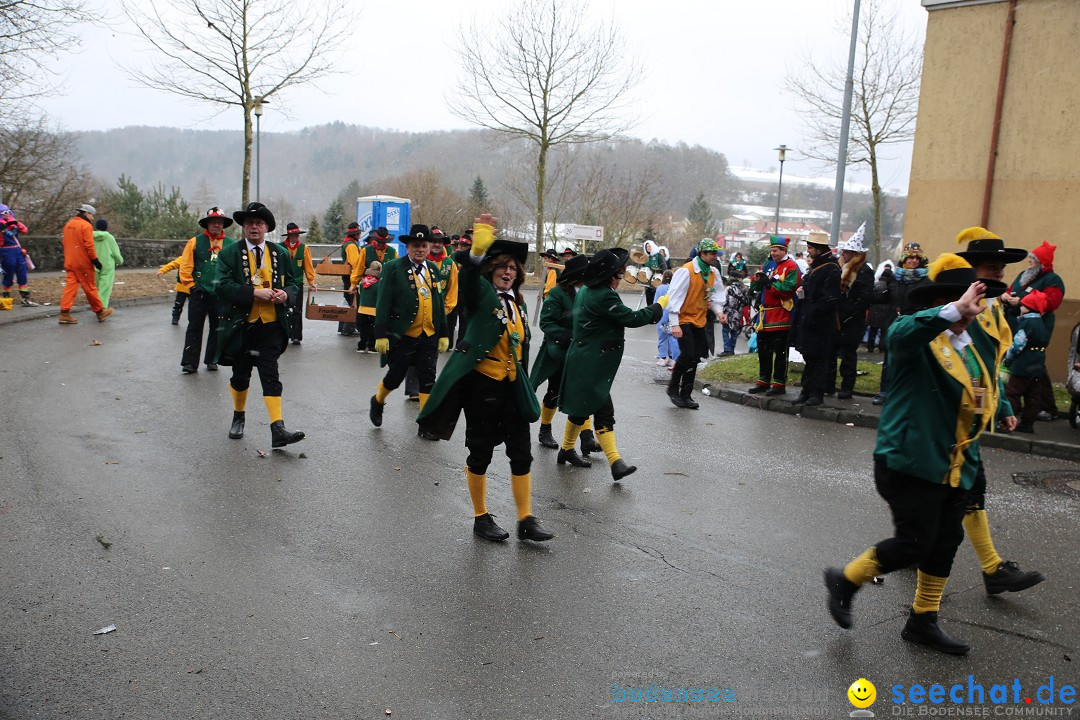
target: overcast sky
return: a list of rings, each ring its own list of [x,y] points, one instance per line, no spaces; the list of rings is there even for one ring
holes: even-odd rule
[[[791,147],[784,173],[812,176],[833,173],[801,158],[798,148],[805,143],[792,98],[783,91],[785,75],[811,52],[814,58],[847,58],[846,20],[854,0],[592,0],[593,11],[616,22],[626,38],[628,52],[637,57],[647,73],[638,90],[643,119],[631,134],[639,138],[698,144],[724,153],[732,166],[746,165],[765,170],[777,166],[775,148],[781,142]],[[451,48],[459,41],[459,27],[475,15],[498,13],[505,0],[394,0],[360,3],[354,45],[339,56],[342,74],[320,81],[318,88],[295,89],[275,99],[262,118],[263,132],[288,131],[334,121],[411,131],[470,127],[447,110],[445,100],[459,73]],[[111,27],[86,27],[84,50],[56,61],[65,94],[40,103],[67,130],[97,130],[139,125],[224,129],[242,128],[241,110],[232,108],[214,115],[210,107],[135,85],[117,64],[139,62],[139,41],[121,31],[124,21],[115,0],[89,0]],[[882,165],[882,186],[906,191],[911,147],[889,149]],[[904,28],[922,38],[927,16],[919,0],[885,0],[893,5]],[[849,169],[848,179],[865,181],[867,177]],[[285,117],[278,108],[287,104],[291,117]]]

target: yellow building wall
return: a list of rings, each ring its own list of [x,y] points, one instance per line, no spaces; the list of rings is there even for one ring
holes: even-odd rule
[[[1048,368],[1054,380],[1064,380],[1070,332],[1080,318],[1080,249],[1074,228],[1080,221],[1080,3],[1076,0],[1018,0],[1001,119],[1000,136],[987,226],[1006,240],[1006,245],[1030,250],[1045,240],[1058,247],[1053,268],[1066,283],[1066,300],[1057,312],[1056,330],[1048,354]],[[930,256],[959,249],[952,240],[960,229],[980,224],[1009,3],[1003,1],[928,11],[923,73],[904,233],[905,241],[920,241]],[[1006,269],[1006,281],[1011,282],[1024,266],[1018,263]]]

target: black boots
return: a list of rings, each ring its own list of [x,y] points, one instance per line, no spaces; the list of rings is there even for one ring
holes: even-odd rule
[[[554,533],[547,531],[540,526],[535,516],[530,515],[518,522],[517,535],[520,540],[530,540],[536,542],[541,542],[549,540],[554,537]]]
[[[539,444],[544,447],[552,449],[555,449],[560,447],[559,443],[553,437],[551,424],[541,424],[538,439]]]
[[[918,614],[913,609],[900,636],[907,641],[926,645],[945,653],[957,655],[969,653],[970,646],[947,634],[938,624],[938,612],[931,612]]]
[[[622,459],[617,459],[610,467],[614,482],[618,482],[623,478],[635,472],[637,468],[624,462]]]
[[[474,517],[474,534],[482,538],[490,541],[497,542],[505,540],[509,537],[509,533],[496,524],[490,512]]]
[[[847,629],[852,626],[851,603],[854,595],[859,590],[858,586],[848,580],[840,568],[827,568],[824,574],[825,584],[828,591],[828,599],[827,603],[828,609],[835,622],[842,628]]]
[[[669,398],[676,407],[687,409],[699,409],[699,404],[691,398],[687,397],[683,397],[676,395],[669,395]]]
[[[560,449],[557,458],[557,465],[563,465],[568,463],[576,467],[586,468],[591,467],[591,462],[581,456],[573,449],[568,450]]]
[[[369,416],[370,420],[375,427],[380,427],[382,423],[384,405],[376,400],[376,396],[372,396],[370,400]]]
[[[581,453],[583,457],[587,457],[591,453],[600,453],[604,451],[596,439],[593,430],[582,430],[579,437]]]
[[[289,444],[295,443],[305,438],[305,433],[301,432],[291,432],[286,429],[282,420],[271,423],[272,441],[272,448],[279,448],[284,447]]]
[[[246,416],[244,411],[234,411],[233,417],[228,436],[231,439],[240,439],[244,437],[245,419]]]
[[[994,595],[1006,592],[1018,592],[1029,588],[1044,581],[1046,577],[1039,571],[1024,571],[1019,568],[1018,564],[1012,561],[1003,561],[993,574],[982,573],[987,595]]]

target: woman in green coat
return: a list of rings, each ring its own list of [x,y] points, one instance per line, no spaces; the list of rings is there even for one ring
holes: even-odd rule
[[[96,221],[93,238],[98,258],[102,267],[96,271],[95,281],[103,307],[108,307],[114,283],[115,273],[115,267],[123,264],[124,260],[122,256],[115,237],[108,230],[108,222],[104,217]]]
[[[560,410],[568,415],[566,430],[557,461],[560,465],[568,462],[575,466],[588,467],[588,463],[575,452],[574,447],[589,415],[595,418],[597,439],[609,463],[615,482],[636,471],[636,467],[625,463],[618,452],[613,431],[615,419],[610,390],[622,358],[625,329],[656,323],[661,317],[666,297],[640,310],[632,310],[623,304],[616,291],[628,259],[628,252],[620,247],[612,250],[602,250],[594,255],[584,276],[585,287],[578,292],[575,299],[571,345],[567,353],[560,393]]]
[[[585,255],[576,255],[568,259],[556,285],[549,291],[542,307],[539,324],[544,333],[544,341],[537,355],[530,376],[534,390],[547,380],[548,385],[541,407],[541,423],[538,440],[541,446],[556,449],[561,446],[553,437],[551,423],[558,406],[560,387],[562,383],[562,372],[572,335],[574,301],[577,291],[581,286],[589,260]],[[581,455],[586,458],[589,453],[602,451],[587,420],[581,432]]]

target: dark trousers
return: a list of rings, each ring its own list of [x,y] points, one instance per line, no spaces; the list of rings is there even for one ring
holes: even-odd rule
[[[189,294],[185,292],[177,292],[172,311],[172,318],[178,320],[188,299]]]
[[[883,348],[884,338],[884,329],[872,326],[868,326],[866,344],[868,351],[873,352],[877,346]]]
[[[883,348],[883,361],[881,373],[881,377],[879,390],[879,394],[883,395],[887,395],[888,389],[888,374],[889,356],[888,351]]]
[[[913,565],[923,572],[936,577],[949,577],[956,551],[964,537],[962,522],[965,511],[967,492],[944,483],[934,483],[887,468],[883,459],[875,459],[874,472],[875,484],[879,493],[888,504],[892,513],[895,532],[893,537],[883,540],[875,545],[877,560],[884,574]]]
[[[302,341],[303,337],[303,317],[305,308],[304,303],[305,292],[302,288],[296,295],[295,299],[289,305],[290,340],[298,341]]]
[[[614,409],[612,400],[609,394],[599,408],[595,410],[592,416],[594,429],[597,433],[601,432],[612,431],[615,423]],[[568,416],[568,420],[575,425],[583,425],[589,416]]]
[[[448,317],[448,335],[451,349],[456,347],[456,343],[460,341],[465,335],[467,323],[467,311],[463,304],[458,304]],[[455,341],[455,330],[457,328],[457,338]]]
[[[406,374],[404,393],[410,397],[414,397],[418,395],[419,391],[419,382],[417,372],[415,366],[409,368]]]
[[[716,354],[715,329],[717,322],[717,316],[710,310],[707,311],[706,323],[704,328],[706,348],[705,352],[702,356],[703,359]]]
[[[838,342],[836,346],[836,353],[831,360],[831,374],[828,380],[828,389],[833,390],[836,386],[837,354],[839,357],[840,390],[852,391],[856,382],[857,372],[857,356],[858,342],[842,344]]]
[[[784,330],[757,333],[759,368],[759,384],[786,385],[789,330]]]
[[[278,359],[285,342],[283,338],[284,331],[278,323],[264,324],[261,320],[247,325],[245,330],[243,351],[239,353],[234,361],[230,384],[236,391],[248,390],[252,368],[257,368],[264,396],[282,396],[282,387],[278,372]]]
[[[415,366],[418,374],[420,393],[429,394],[435,382],[438,344],[438,338],[434,335],[422,336],[415,338],[403,337],[395,342],[388,356],[388,370],[382,381],[385,388],[389,390],[396,389],[405,378],[409,368]]]
[[[984,466],[981,461],[978,466],[972,488],[968,490],[965,500],[965,510],[966,514],[981,510],[985,510],[986,486],[986,478]]]
[[[1005,393],[1013,409],[1014,413],[1022,424],[1033,424],[1039,411],[1051,409],[1044,405],[1045,389],[1049,387],[1049,381],[1041,377],[1024,377],[1011,374],[1005,388]]]
[[[650,285],[646,285],[644,289],[645,301],[645,305],[650,305],[654,303],[656,289]]]
[[[515,383],[508,380],[498,381],[473,370],[462,381],[461,395],[466,423],[465,444],[469,451],[466,462],[470,471],[484,475],[491,461],[494,448],[500,444],[505,444],[505,452],[510,462],[511,474],[522,475],[530,472],[532,459],[531,450],[530,424],[522,415],[518,407]]]
[[[560,367],[558,371],[549,378],[547,382],[547,388],[544,396],[542,402],[545,407],[552,408],[557,408],[559,403],[563,368]]]
[[[371,315],[359,314],[357,324],[359,331],[360,338],[358,342],[358,349],[366,349],[374,352],[376,339],[374,330],[375,316]]]
[[[705,327],[700,328],[687,324],[680,324],[682,335],[678,340],[680,353],[672,372],[667,391],[670,396],[678,396],[684,398],[690,398],[694,387],[697,365],[700,360],[707,356],[708,350]]]
[[[338,322],[338,332],[348,336],[354,335],[356,331],[356,322],[350,322],[346,323]],[[351,281],[350,276],[342,276],[343,288],[347,291],[351,286]],[[351,303],[354,299],[354,295],[347,292],[343,293],[344,301]]]
[[[1036,402],[1040,405],[1040,409],[1045,410],[1055,416],[1059,413],[1056,403],[1056,399],[1054,395],[1052,382],[1044,368],[1041,380],[1037,387]]]
[[[830,364],[830,360],[835,361],[835,355],[804,355],[805,365],[802,381],[802,395],[819,399],[823,396],[826,389],[827,378]]]
[[[196,287],[190,294],[188,313],[189,319],[182,356],[181,364],[197,367],[202,346],[204,326],[209,319],[209,330],[204,358],[205,363],[214,363],[217,347],[217,335],[219,315],[219,304],[216,296]]]

